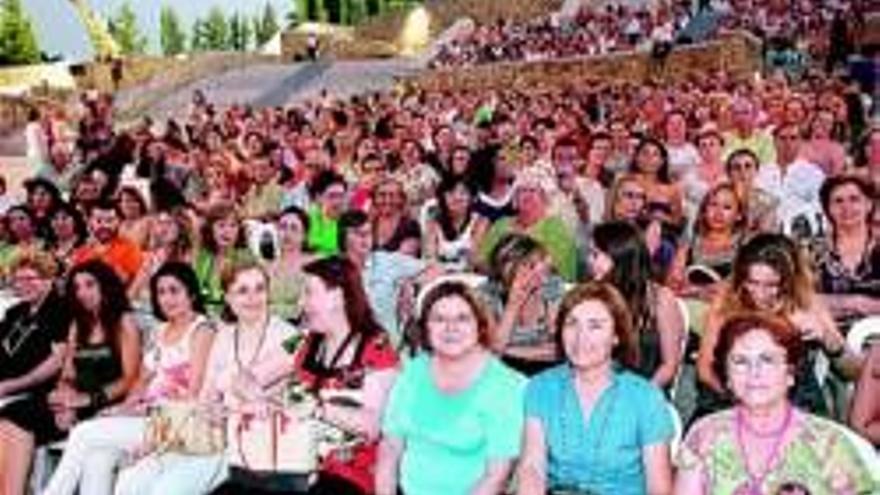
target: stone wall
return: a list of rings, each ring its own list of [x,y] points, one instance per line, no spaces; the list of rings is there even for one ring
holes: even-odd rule
[[[760,41],[746,32],[725,34],[717,40],[696,45],[675,47],[662,65],[653,59],[649,53],[633,52],[559,60],[489,64],[467,68],[438,69],[424,72],[404,82],[432,90],[480,89],[523,89],[539,87],[565,87],[595,84],[599,82],[627,81],[632,82],[658,80],[674,82],[695,77],[708,76],[719,71],[727,71],[740,78],[748,77],[761,70]]]

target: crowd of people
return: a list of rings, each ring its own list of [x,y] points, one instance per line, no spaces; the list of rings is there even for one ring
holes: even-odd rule
[[[35,450],[66,438],[62,458],[44,489],[46,494],[172,494],[270,492],[324,494],[605,493],[868,494],[880,490],[870,445],[880,445],[880,344],[855,348],[846,341],[851,328],[880,313],[880,132],[858,87],[822,72],[793,83],[779,73],[740,81],[727,73],[675,84],[618,84],[579,88],[429,92],[408,89],[336,99],[329,95],[285,108],[217,107],[200,91],[179,117],[122,128],[114,124],[112,95],[84,94],[76,109],[41,108],[26,128],[33,174],[22,203],[4,195],[0,261],[9,309],[0,323],[0,492],[25,494]],[[155,410],[179,402],[201,405],[207,423],[238,420],[251,425],[274,415],[246,411],[309,406],[307,417],[340,433],[323,443],[314,466],[302,472],[266,472],[245,455],[241,432],[196,453],[145,443]],[[294,450],[315,440],[310,435],[263,448]]]
[[[609,3],[605,5],[584,4],[573,17],[562,17],[557,14],[524,22],[500,19],[494,23],[476,25],[471,31],[444,44],[430,63],[435,67],[452,67],[511,61],[531,61],[606,54],[618,51],[638,49],[651,49],[660,44],[670,44],[691,19],[690,1],[680,1],[656,9],[650,4],[646,3],[641,6]]]
[[[433,67],[457,67],[502,62],[543,60],[606,54],[618,51],[643,50],[662,56],[670,51],[674,44],[698,41],[720,32],[742,30],[753,33],[763,41],[771,64],[788,69],[798,74],[812,61],[825,62],[828,69],[846,63],[846,56],[854,52],[860,32],[864,31],[865,14],[877,9],[868,2],[857,0],[833,1],[803,1],[773,0],[762,2],[747,0],[715,0],[706,2],[676,1],[647,2],[641,5],[621,3],[586,3],[573,16],[561,16],[557,13],[525,22],[500,19],[493,23],[479,24],[441,46],[431,63]],[[694,26],[689,25],[699,14],[705,18]]]

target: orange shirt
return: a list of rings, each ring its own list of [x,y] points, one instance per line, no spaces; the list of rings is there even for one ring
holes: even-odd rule
[[[79,248],[72,254],[72,266],[95,259],[99,259],[114,269],[126,285],[132,281],[139,271],[142,263],[143,257],[141,249],[134,243],[122,237],[118,236],[108,244],[90,243]]]

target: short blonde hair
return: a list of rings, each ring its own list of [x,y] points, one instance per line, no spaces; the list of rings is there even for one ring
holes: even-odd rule
[[[42,276],[48,278],[53,278],[57,276],[59,271],[59,267],[58,263],[53,256],[45,252],[34,249],[26,249],[17,254],[9,266],[8,273],[10,275],[21,269],[31,269],[37,272]]]

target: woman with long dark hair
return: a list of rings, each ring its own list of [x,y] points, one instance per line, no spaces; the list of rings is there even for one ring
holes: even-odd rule
[[[139,333],[134,324],[123,283],[112,268],[100,261],[90,261],[74,267],[67,278],[67,295],[73,318],[65,343],[60,349],[62,360],[60,379],[51,393],[18,401],[4,409],[0,423],[0,451],[7,453],[1,475],[5,494],[19,494],[23,492],[30,461],[34,448],[63,438],[76,422],[93,416],[108,406],[125,398],[137,381],[141,363],[141,347]]]
[[[739,249],[729,281],[712,302],[708,311],[705,330],[701,338],[697,364],[698,377],[701,385],[697,414],[712,412],[729,405],[731,399],[717,373],[715,365],[715,348],[721,338],[722,326],[730,315],[744,311],[761,311],[789,319],[799,331],[807,346],[807,354],[794,374],[797,383],[792,392],[794,404],[814,414],[829,415],[830,411],[814,369],[815,360],[818,354],[825,354],[842,375],[856,377],[860,363],[846,344],[823,300],[817,296],[808,262],[795,241],[781,234],[758,234]]]
[[[645,138],[636,146],[629,172],[639,178],[645,186],[647,194],[647,209],[662,211],[667,222],[673,225],[680,226],[683,219],[683,194],[679,183],[672,181],[668,155],[665,146],[661,142],[651,138]]]
[[[672,291],[653,280],[652,262],[645,242],[637,227],[625,222],[610,222],[601,224],[594,229],[590,263],[594,278],[612,284],[621,293],[628,303],[633,320],[633,329],[636,340],[637,357],[633,369],[662,388],[670,386],[680,367],[681,343],[686,331],[676,299]]]
[[[426,230],[425,253],[426,257],[436,259],[448,268],[455,270],[463,270],[474,264],[472,260],[481,241],[489,226],[487,220],[475,212],[473,192],[462,176],[445,176],[436,190],[437,216],[428,222]]]
[[[195,274],[189,265],[181,262],[169,262],[160,267],[151,280],[150,289],[154,315],[161,323],[155,334],[155,344],[147,353],[144,360],[144,371],[137,385],[122,404],[100,417],[79,424],[72,430],[61,460],[44,492],[47,495],[72,495],[77,491],[97,495],[112,493],[116,469],[127,454],[143,448],[147,426],[146,415],[149,407],[176,400],[186,400],[196,397],[201,386],[204,370],[214,335],[213,329],[204,317],[204,307]]]

